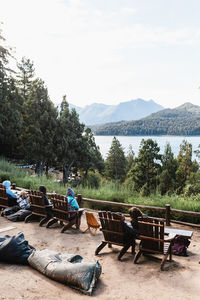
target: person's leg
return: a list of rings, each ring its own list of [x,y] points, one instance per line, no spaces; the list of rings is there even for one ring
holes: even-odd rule
[[[11,206],[13,207],[9,207],[5,209],[4,208],[3,215],[6,216],[10,215],[16,212],[18,210],[15,210],[15,206]]]

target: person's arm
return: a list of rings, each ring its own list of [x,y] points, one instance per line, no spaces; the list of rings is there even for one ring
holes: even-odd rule
[[[9,189],[6,191],[8,197],[14,198],[17,199],[17,195],[14,193]]]

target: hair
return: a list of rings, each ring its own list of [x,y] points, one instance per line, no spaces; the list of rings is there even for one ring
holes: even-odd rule
[[[44,194],[46,194],[46,187],[43,185],[42,184],[39,188],[39,191],[43,193]]]
[[[26,192],[27,191],[23,190],[20,192],[20,196],[26,196]]]
[[[136,219],[141,216],[143,216],[143,213],[140,211],[141,210],[135,207],[133,207],[129,209],[129,212],[131,219]]]

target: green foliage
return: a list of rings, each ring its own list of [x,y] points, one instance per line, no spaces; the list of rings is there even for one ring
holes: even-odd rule
[[[92,172],[89,172],[86,177],[84,177],[80,180],[80,184],[85,188],[98,189],[100,185],[101,177],[100,179],[100,174]]]
[[[8,67],[9,58],[11,57],[10,50],[9,48],[3,46],[4,39],[1,34],[1,28],[0,30],[0,155],[5,155],[3,156],[11,157],[15,154],[16,156],[16,150],[18,146],[18,137],[21,131],[21,121],[20,117],[19,106],[21,103],[21,99],[19,95],[16,87],[15,82]]]
[[[31,89],[33,77],[34,77],[34,71],[35,71],[33,62],[29,61],[31,60],[24,57],[23,57],[20,63],[17,63],[17,66],[19,70],[19,72],[17,75],[17,84],[20,92],[24,100],[26,101],[29,95]]]
[[[200,193],[200,183],[196,184],[187,184],[184,189],[184,196],[189,197],[195,195],[199,195]]]
[[[142,195],[144,195],[148,196],[153,190],[155,193],[157,182],[157,177],[160,171],[160,167],[159,160],[161,160],[161,156],[159,153],[160,149],[158,146],[157,142],[152,140],[153,139],[148,139],[146,140],[142,139],[138,156],[135,160],[135,164],[133,166],[130,171],[130,176],[134,182],[135,186],[135,188],[138,192],[141,191]]]
[[[29,163],[35,163],[39,168],[39,165],[49,165],[53,161],[55,156],[54,149],[54,142],[56,122],[57,112],[49,98],[47,89],[44,85],[43,81],[37,78],[32,84],[30,92],[28,99],[26,103],[26,111],[25,122],[26,126],[23,133],[22,138],[22,149],[24,154],[25,160]]]
[[[133,150],[132,145],[129,145],[129,148],[128,153],[126,158],[127,162],[126,169],[126,173],[128,173],[131,169],[135,163],[135,154]]]
[[[174,155],[172,152],[171,147],[169,143],[166,144],[164,155],[163,153],[161,160],[162,164],[161,169],[161,173],[159,176],[160,185],[159,183],[159,189],[162,195],[166,193],[173,193],[176,188],[176,181],[177,161],[174,157]]]
[[[63,181],[66,182],[72,165],[79,166],[81,163],[81,159],[83,155],[83,150],[84,140],[83,135],[84,125],[80,123],[78,115],[74,109],[70,112],[68,104],[66,100],[66,96],[64,96],[61,105],[61,109],[56,128],[56,138],[55,136],[56,153],[58,161],[61,165],[63,170]]]
[[[93,171],[98,170],[98,172],[102,173],[104,171],[105,167],[104,161],[102,156],[100,152],[99,146],[96,145],[93,133],[92,133],[91,129],[87,128],[86,127],[83,138],[84,138],[82,147],[81,160],[79,164],[82,167],[80,168],[85,170],[85,175],[87,176],[88,171],[91,170]]]
[[[192,172],[196,172],[198,170],[198,166],[195,160],[193,163],[192,158],[192,145],[186,141],[184,139],[182,143],[180,146],[180,150],[177,158],[178,166],[176,173],[176,181],[179,193],[182,192],[183,189],[186,183],[186,181],[190,176]]]
[[[105,174],[107,178],[114,179],[118,179],[123,180],[126,173],[126,160],[124,152],[122,146],[118,140],[114,136],[106,161],[106,167]]]

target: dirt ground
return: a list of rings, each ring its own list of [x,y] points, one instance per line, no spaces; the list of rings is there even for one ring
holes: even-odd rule
[[[1,238],[4,234],[15,235],[19,232],[23,232],[30,245],[33,245],[37,250],[48,249],[63,253],[79,254],[85,259],[90,260],[95,259],[99,261],[102,267],[102,273],[92,296],[87,296],[65,285],[52,280],[43,275],[29,266],[15,265],[0,263],[0,299],[13,299],[17,300],[24,299],[33,300],[40,299],[79,300],[92,298],[106,300],[119,300],[129,299],[141,300],[148,299],[177,300],[200,299],[200,230],[175,224],[172,227],[193,230],[193,235],[188,251],[189,257],[179,257],[174,255],[171,263],[167,262],[164,268],[164,271],[160,271],[160,262],[142,257],[139,259],[138,264],[133,264],[133,256],[129,250],[124,256],[121,262],[117,260],[118,251],[122,248],[115,246],[111,249],[106,246],[98,256],[94,255],[95,250],[102,240],[102,233],[98,230],[95,236],[88,232],[84,234],[80,231],[73,229],[61,234],[59,225],[52,228],[39,227],[37,222],[28,223],[20,222],[16,223],[8,221],[5,217],[0,217],[0,228],[11,226],[16,226],[14,229],[0,233]],[[86,224],[85,215],[82,216],[81,230],[86,229]]]

